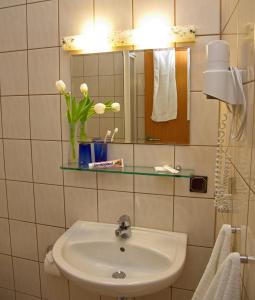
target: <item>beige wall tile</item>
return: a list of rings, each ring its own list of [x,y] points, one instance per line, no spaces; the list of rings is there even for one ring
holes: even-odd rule
[[[20,293],[16,293],[16,300],[40,300],[40,298],[24,294]]]
[[[101,296],[101,298],[99,299],[104,300],[115,300],[115,298],[114,297],[106,296]],[[135,300],[135,298],[126,298],[129,300]]]
[[[60,12],[59,10],[60,17],[60,36],[63,37],[65,36],[81,34],[86,27],[87,23],[91,25],[93,21],[93,0],[72,0],[71,2],[68,0],[60,0]]]
[[[7,219],[4,219],[0,218],[0,234],[1,238],[0,245],[0,253],[5,254],[11,254],[10,237],[9,227],[9,223]]]
[[[2,109],[0,104],[0,138],[4,137],[2,135]],[[0,103],[1,105],[1,101],[0,99]]]
[[[211,247],[214,245],[214,233],[215,213],[214,204],[212,199],[195,198],[181,197],[174,197],[174,231],[180,232],[184,232],[188,234],[188,243],[192,245]]]
[[[172,290],[172,300],[191,300],[191,299],[193,295],[193,293],[191,291],[178,289],[174,288]]]
[[[72,56],[71,59],[71,76],[74,77],[83,77],[84,75],[83,71],[84,67],[84,55],[79,55],[75,56]]]
[[[58,46],[59,42],[58,33],[58,0],[52,0],[54,1],[49,1],[32,4],[27,6],[28,38],[28,48],[37,48],[54,46]]]
[[[99,173],[98,176],[98,188],[100,189],[111,190],[122,191],[133,192],[133,184],[134,176],[132,175],[111,174],[105,174]]]
[[[255,144],[254,142],[252,149],[252,154],[251,169],[251,178],[250,182],[251,188],[253,191],[254,193],[255,191]],[[255,135],[255,132],[252,134]]]
[[[27,293],[27,294],[40,297],[40,286],[39,271],[39,267],[37,262],[27,260],[18,258],[13,258],[14,275],[15,281],[15,287],[17,291]]]
[[[135,225],[142,227],[158,229],[163,230],[173,230],[173,197],[169,196],[153,195],[145,194],[141,194],[135,193]]]
[[[207,193],[193,193],[189,192],[189,179],[179,179],[175,181],[175,194],[179,196],[202,197],[202,198],[207,197],[214,198],[214,177],[215,159],[216,151],[215,147],[188,146],[176,146],[175,159],[175,165],[179,165],[185,169],[194,169],[195,175],[208,176],[208,189]]]
[[[124,70],[124,63],[123,52],[115,52],[114,55],[114,74],[123,74]]]
[[[238,40],[238,66],[240,69],[244,69],[246,72],[245,77],[246,75],[245,81],[249,81],[254,80],[254,66],[255,62],[254,55],[254,45],[252,40],[248,40],[248,39],[241,35],[239,35]]]
[[[191,51],[191,91],[201,91],[203,87],[202,78],[202,74],[207,68],[207,64],[206,45],[211,41],[220,39],[220,36],[216,35],[211,35],[213,36],[201,36],[196,38],[196,42],[192,44],[181,44],[178,46],[190,47]]]
[[[36,228],[35,224],[18,221],[10,220],[10,230],[12,246],[12,254],[15,256],[28,259],[37,260],[38,258],[37,243]]]
[[[238,5],[237,7],[233,12],[233,13],[223,29],[223,33],[226,34],[228,34],[237,35],[238,31]]]
[[[107,131],[107,130],[111,130],[112,133],[114,130],[114,118],[100,118],[100,134],[98,134],[102,137],[104,137]]]
[[[172,0],[158,0],[160,1],[154,0],[134,0],[134,24],[135,28],[140,26],[139,25],[141,21],[143,21],[144,18],[153,16],[162,17],[163,17],[166,22],[169,22],[169,25],[173,25],[174,21],[174,1]]]
[[[71,74],[70,70],[71,68],[71,64],[70,53],[65,51],[60,51],[60,77],[66,84],[69,88],[70,90],[71,86]]]
[[[44,269],[43,264],[40,264],[41,287],[42,291],[42,295],[43,299],[67,300],[69,300],[68,286],[68,282],[62,275],[61,277],[49,275],[44,272]]]
[[[232,156],[232,161],[233,159],[234,164],[243,178],[245,179],[248,184],[250,184],[250,168],[251,164],[252,146],[253,132],[254,106],[254,83],[250,83],[245,85],[244,86],[244,91],[246,96],[247,102],[247,112],[245,128],[243,135],[240,141],[236,142],[237,141],[233,142],[234,146],[234,152]]]
[[[7,51],[18,50],[22,50],[27,48],[26,37],[26,6],[21,5],[23,6],[19,6],[5,9],[1,9],[0,14],[0,52]],[[1,8],[1,1],[0,6]]]
[[[65,198],[66,220],[66,226],[69,227],[75,222],[79,220],[90,221],[97,221],[97,190],[87,189],[77,188],[65,187]]]
[[[104,75],[99,77],[99,96],[104,97],[114,97],[114,76],[112,75],[106,76]]]
[[[5,138],[30,139],[29,116],[29,104],[28,97],[18,96],[20,97],[2,97],[2,111],[3,115],[2,119],[3,123],[3,137]]]
[[[208,1],[200,0],[192,0],[194,1],[186,0],[178,0],[176,3],[176,25],[193,24],[196,26],[196,34],[200,35],[201,34],[220,34],[220,0],[206,0]],[[199,13],[199,19],[198,16],[198,11]]]
[[[188,246],[186,260],[184,268],[180,277],[174,284],[173,286],[178,288],[190,290],[195,290],[201,278],[207,264],[210,256],[211,254],[211,249],[209,248],[198,247]]]
[[[160,291],[156,293],[147,296],[139,297],[134,298],[137,300],[155,300],[153,299],[162,300],[171,300],[171,290],[170,288],[166,288],[166,289]]]
[[[26,0],[0,0],[0,8],[4,7],[8,7],[18,5],[25,4],[26,2]]]
[[[130,0],[96,0],[95,3],[95,20],[96,24],[101,22],[104,21],[108,23],[112,30],[124,30],[131,29],[132,27],[132,1]]]
[[[80,187],[87,188],[96,188],[96,174],[85,172],[67,171],[69,172],[64,172],[64,181],[66,186]]]
[[[61,144],[60,142],[46,141],[33,141],[32,144],[33,168],[35,182],[39,183],[60,184],[63,182],[62,175],[60,168],[62,161],[62,155]]]
[[[4,141],[0,140],[0,178],[3,179],[5,178],[5,167],[4,163],[3,148],[3,142]]]
[[[230,18],[233,13],[234,9],[235,9],[238,2],[238,0],[222,0],[221,3],[221,28],[224,29],[224,28],[227,24]]]
[[[116,223],[119,217],[124,214],[130,216],[130,217],[133,224],[134,219],[133,212],[134,207],[133,206],[133,193],[122,192],[106,191],[99,190],[98,193],[98,218],[100,222],[111,223]]]
[[[59,78],[59,48],[47,48],[49,49],[28,50],[29,70],[29,90],[31,94],[56,94],[57,92],[55,85],[55,83]]]
[[[31,129],[31,135],[32,139],[55,140],[61,140],[61,131],[60,108],[60,96],[47,96],[30,96],[30,107]]]
[[[0,298],[4,300],[15,300],[15,295],[14,291],[9,290],[1,288],[0,289]]]
[[[1,92],[2,96],[7,95],[26,95],[28,92],[28,88],[27,65],[27,51],[19,51],[17,52],[9,52],[0,54],[0,61],[1,67],[0,72],[1,88]]]
[[[61,186],[46,185],[40,184],[35,184],[34,188],[35,198],[36,219],[38,223],[49,225],[64,227],[65,225],[64,199],[63,191],[63,187]]]
[[[0,180],[0,217],[2,217],[7,218],[8,216],[7,202],[6,193],[6,185],[4,180]]]
[[[119,97],[123,97],[124,95],[124,76],[122,75],[115,75],[114,78],[114,85],[115,89],[114,94],[116,98],[116,96]]]
[[[173,146],[163,145],[134,145],[135,165],[144,166],[161,166],[165,164],[173,165],[174,161],[174,148]]]
[[[134,188],[135,192],[140,193],[158,194],[167,195],[173,195],[173,190],[174,182],[172,178],[166,177],[145,176],[139,175],[135,175],[135,183]]]
[[[9,213],[10,218],[16,219],[24,221],[28,221],[33,222],[35,219],[34,202],[33,185],[32,183],[11,181],[7,181],[6,183],[7,189],[8,203]]]
[[[83,64],[84,68],[83,72],[84,76],[97,76],[99,72],[98,73],[99,67],[99,55],[97,54],[91,54],[89,55],[85,55],[83,58]]]
[[[133,165],[134,161],[133,160],[133,145],[129,144],[109,144],[108,147],[108,159],[111,160],[122,158],[123,158],[125,166],[126,165]]]
[[[70,300],[99,300],[101,296],[93,294],[92,293],[81,288],[71,283],[70,284]]]
[[[13,289],[14,287],[13,275],[12,264],[12,259],[11,257],[6,255],[0,254],[0,263],[1,267],[0,274],[0,286],[3,288]]]
[[[37,225],[38,244],[39,260],[39,261],[43,262],[48,251],[48,247],[50,246],[53,246],[57,239],[63,234],[65,230],[62,228],[52,227],[54,226]]]
[[[114,54],[112,53],[106,53],[104,54],[99,54],[99,75],[113,75],[114,73]],[[96,1],[102,2],[102,0],[98,0]],[[85,67],[86,69],[86,64]],[[104,3],[104,0],[103,1]]]
[[[6,174],[6,178],[15,180],[32,181],[32,171],[31,156],[31,152],[30,141],[24,140],[5,140],[4,143],[5,158]]]
[[[218,122],[219,108],[219,104],[217,100],[207,100],[205,96],[201,93],[197,92],[191,92],[191,110],[190,133],[190,145],[216,145],[217,141],[218,131]]]

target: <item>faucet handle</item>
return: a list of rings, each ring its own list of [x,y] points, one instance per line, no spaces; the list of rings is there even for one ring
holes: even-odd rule
[[[125,228],[127,228],[131,226],[131,221],[129,216],[127,215],[123,215],[121,216],[120,216],[117,222],[120,226],[120,227]]]

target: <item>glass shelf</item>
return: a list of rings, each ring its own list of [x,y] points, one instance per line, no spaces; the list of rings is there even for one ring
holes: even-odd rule
[[[84,167],[80,167],[77,163],[74,163],[70,164],[64,164],[60,169],[67,170],[83,171],[88,172],[109,173],[126,174],[139,175],[156,176],[175,177],[186,178],[190,178],[194,175],[194,171],[190,169],[183,169],[177,174],[173,174],[166,172],[156,172],[153,167],[133,166],[126,166],[122,168],[99,169],[91,169]]]

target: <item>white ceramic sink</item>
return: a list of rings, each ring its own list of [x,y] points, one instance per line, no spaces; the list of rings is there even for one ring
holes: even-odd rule
[[[186,254],[187,238],[187,234],[132,227],[132,236],[127,240],[116,239],[115,232],[117,225],[82,221],[78,221],[58,239],[53,248],[53,257],[56,264],[65,277],[82,287],[98,294],[117,297],[118,296],[126,297],[131,296],[141,296],[158,291],[172,284],[180,276],[185,260]],[[119,271],[123,272],[127,276],[124,278],[113,278],[112,274]]]

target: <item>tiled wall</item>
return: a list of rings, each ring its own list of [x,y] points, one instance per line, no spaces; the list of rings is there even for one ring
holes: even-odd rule
[[[233,180],[232,179],[233,210],[228,213],[217,213],[217,227],[219,228],[222,223],[231,223],[236,226],[241,227],[241,233],[237,234],[235,241],[235,250],[245,255],[255,256],[255,134],[254,121],[255,111],[254,102],[255,98],[254,89],[255,84],[254,69],[255,62],[254,39],[255,3],[253,0],[222,0],[221,29],[222,40],[223,39],[230,43],[231,49],[231,64],[247,71],[244,87],[248,103],[248,112],[246,130],[244,137],[240,142],[231,142],[229,150],[231,157]],[[243,267],[242,273],[243,291],[243,300],[251,300],[255,299],[254,279],[255,273],[255,267],[252,263]],[[221,120],[226,110],[225,106],[221,105]],[[229,119],[226,133],[226,137],[229,132],[231,115]]]
[[[116,222],[117,217],[123,213],[129,214],[134,225],[187,232],[189,235],[187,261],[181,277],[173,287],[143,299],[172,300],[189,300],[208,260],[214,241],[214,231],[213,182],[218,115],[218,102],[206,100],[202,93],[202,72],[206,65],[205,44],[220,37],[220,0],[214,0],[50,0],[46,1],[28,0],[0,0],[0,81],[1,87],[0,176],[0,300],[72,300],[99,299],[99,296],[84,292],[62,278],[55,278],[44,274],[42,264],[47,246],[52,243],[77,219],[107,222]],[[68,132],[64,115],[65,111],[64,102],[56,92],[55,81],[61,77],[70,86],[70,56],[62,51],[59,45],[60,37],[80,33],[84,20],[98,19],[103,16],[111,20],[115,29],[127,29],[137,25],[142,16],[151,12],[165,15],[171,24],[195,24],[199,30],[196,43],[191,45],[191,146],[181,146],[110,145],[110,158],[123,157],[127,163],[152,166],[164,163],[179,164],[187,168],[194,168],[197,175],[205,175],[209,177],[208,194],[189,193],[188,180],[180,179],[173,180],[155,177],[130,176],[100,175],[62,171],[58,168],[67,157],[67,144]]]

